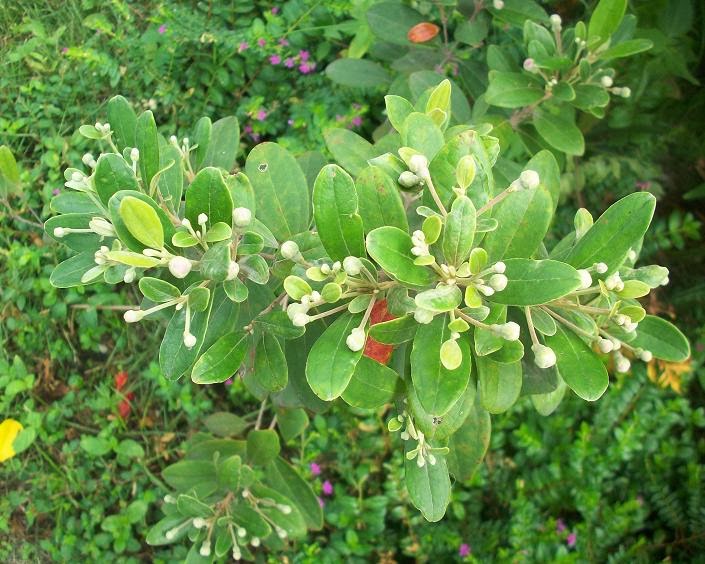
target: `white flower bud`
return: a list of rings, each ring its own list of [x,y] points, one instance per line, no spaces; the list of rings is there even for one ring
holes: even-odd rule
[[[251,224],[252,219],[252,215],[251,211],[247,208],[243,207],[237,207],[232,211],[233,216],[233,220],[236,226],[241,227],[245,227]]]
[[[520,333],[520,327],[517,323],[513,322],[508,322],[501,325],[493,325],[489,327],[493,328],[503,339],[510,341],[515,341],[519,339]]]
[[[243,538],[247,535],[247,531],[245,528],[241,527],[237,527],[237,528],[236,532],[238,537]]]
[[[600,82],[603,87],[608,88],[612,87],[613,83],[613,81],[612,77],[611,77],[607,75],[601,77]]]
[[[585,289],[589,288],[592,284],[592,278],[590,274],[587,270],[583,269],[576,270],[580,277],[581,282],[580,289]]]
[[[134,323],[140,321],[144,316],[144,312],[141,310],[127,310],[123,316],[124,320],[128,323]]]
[[[528,189],[532,189],[537,188],[540,182],[539,174],[535,171],[531,170],[525,170],[520,175],[519,179],[524,188]]]
[[[316,292],[315,290],[310,293],[310,299],[312,300],[310,301],[315,303],[320,301],[321,299],[321,295],[317,290]]]
[[[363,265],[359,258],[352,256],[347,256],[343,261],[342,265],[344,270],[347,275],[352,276],[356,276],[362,271]]]
[[[429,324],[433,319],[433,313],[429,310],[424,309],[420,308],[417,308],[414,313],[414,318],[417,323],[424,324]]]
[[[169,138],[169,141],[171,144],[178,145],[178,140],[176,136],[175,135],[171,135]]]
[[[493,274],[489,279],[489,286],[496,291],[501,291],[505,289],[508,282],[508,278],[503,274]]]
[[[400,174],[398,179],[398,183],[402,186],[406,188],[413,188],[420,185],[422,181],[422,179],[411,171],[405,171]]]
[[[361,350],[364,348],[366,337],[365,333],[363,329],[359,327],[353,329],[346,339],[346,344],[350,350],[356,352]]]
[[[133,162],[137,162],[139,161],[140,153],[138,149],[136,148],[132,148],[130,152],[130,157]]]
[[[261,540],[257,537],[253,537],[250,542],[250,544],[255,547],[256,547],[260,546],[261,542]]]
[[[168,540],[173,540],[177,535],[179,531],[179,529],[178,528],[174,528],[169,530],[165,533],[165,538]]]
[[[538,72],[538,69],[533,58],[526,58],[523,63],[523,69],[529,72],[534,73]]]
[[[186,277],[190,272],[192,268],[191,260],[181,256],[175,256],[169,261],[168,266],[170,273],[176,278],[182,279]]]
[[[228,268],[227,280],[233,280],[238,276],[240,269],[239,264],[235,261],[231,261],[228,267]]]
[[[550,19],[550,23],[553,30],[557,31],[561,29],[562,20],[559,14],[552,14],[549,19]]]
[[[172,495],[168,494],[164,496],[163,501],[166,503],[171,504],[176,503],[176,500]]]
[[[636,261],[637,257],[636,251],[635,250],[630,248],[627,254],[627,256],[628,260],[632,261]]]
[[[642,361],[646,362],[650,362],[653,358],[653,354],[652,352],[647,350],[644,350],[640,353],[639,357]]]
[[[183,338],[183,342],[185,346],[189,349],[193,348],[196,344],[197,340],[196,336],[190,333],[184,333]]]
[[[103,127],[103,124],[100,122],[96,122],[94,125],[94,126],[97,130],[102,131]]]
[[[436,464],[437,460],[435,456],[432,453],[428,453],[428,458],[429,464],[433,466]]]
[[[492,296],[495,292],[495,291],[492,287],[480,284],[479,284],[475,286],[477,290],[485,296],[487,297]]]
[[[56,227],[53,231],[54,236],[58,238],[63,238],[66,234],[67,236],[68,232],[65,228],[61,227]]]
[[[593,266],[595,270],[598,274],[603,274],[607,272],[608,268],[608,266],[603,262],[598,262],[600,263],[595,263]]]
[[[78,171],[76,171],[72,173],[71,180],[74,182],[82,182],[84,179],[84,174]]]
[[[277,506],[277,507],[282,513],[286,515],[291,514],[292,510],[291,506],[282,504],[278,505]]]
[[[206,526],[206,522],[203,518],[199,517],[197,517],[192,520],[192,524],[196,529],[200,529]]]
[[[135,280],[136,276],[136,270],[133,266],[133,268],[129,268],[125,273],[123,277],[123,281],[128,284],[133,282]]]
[[[298,245],[293,241],[289,240],[282,243],[280,250],[281,254],[285,259],[292,260],[298,256],[300,251]]]
[[[606,278],[604,282],[607,289],[611,291],[616,290],[621,280],[619,273],[615,272]]]
[[[288,534],[287,533],[283,528],[277,527],[275,528],[276,532],[277,536],[278,536],[282,539],[283,539],[287,538]]]
[[[188,146],[190,142],[189,138],[187,137],[186,136],[183,140],[183,144],[186,146]]]
[[[631,321],[628,316],[622,314],[618,314],[614,316],[614,322],[618,325],[622,326],[626,323]]]
[[[307,314],[302,312],[298,312],[293,315],[292,320],[292,324],[297,327],[304,327],[310,320],[310,316]]]
[[[556,355],[552,348],[539,344],[535,344],[531,346],[534,354],[534,363],[540,368],[545,369],[555,365],[556,363]]]
[[[325,263],[320,266],[320,269],[322,273],[322,274],[329,275],[331,272],[331,268],[329,264],[325,264]]]
[[[428,159],[424,155],[418,154],[414,154],[409,160],[408,166],[411,172],[422,178],[428,174]]]
[[[611,339],[611,340],[613,344],[613,350],[616,351],[622,348],[622,342],[619,340],[615,338]]]
[[[199,553],[201,556],[206,557],[210,556],[211,552],[211,547],[209,542],[204,542],[200,548]]]
[[[208,222],[208,218],[207,214],[203,213],[200,213],[197,218],[197,220],[198,224],[202,226],[206,224]]]
[[[493,5],[494,9],[499,10],[503,9],[504,7],[504,1],[502,0],[493,0]]]
[[[504,262],[500,261],[496,263],[495,263],[492,268],[495,273],[503,274],[506,270],[506,265]]]
[[[631,95],[631,89],[628,87],[622,87],[620,91],[620,96],[622,96],[624,98],[629,98]]]
[[[89,224],[89,228],[95,233],[102,236],[107,237],[115,237],[116,233],[113,224],[103,218],[95,217],[90,220]]]
[[[83,164],[92,168],[95,166],[95,159],[91,153],[87,153],[83,155],[82,160]]]
[[[614,348],[614,344],[611,340],[603,338],[599,338],[597,344],[599,350],[603,353],[607,353],[611,352]]]
[[[624,373],[628,372],[631,366],[630,361],[625,357],[621,355],[616,357],[615,367],[617,372]]]
[[[110,131],[110,124],[109,122],[105,122],[107,123],[103,124],[103,130],[106,134],[107,133]]]
[[[632,333],[632,332],[636,331],[637,327],[638,327],[638,323],[629,321],[631,322],[626,322],[623,327],[624,331],[628,333]]]
[[[523,186],[520,180],[518,179],[513,181],[507,189],[508,192],[517,192],[522,190]]]

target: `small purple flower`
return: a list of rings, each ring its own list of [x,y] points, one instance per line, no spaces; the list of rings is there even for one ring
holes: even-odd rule
[[[571,548],[575,546],[577,539],[577,535],[575,532],[571,532],[568,536],[566,540],[566,543],[569,548]]]
[[[327,496],[331,496],[332,495],[334,490],[333,487],[332,483],[328,480],[326,480],[322,485],[322,493]]]
[[[233,378],[229,378],[224,382],[225,386],[232,386],[233,382]]]
[[[257,44],[261,47],[264,47],[266,44],[266,40],[263,38],[261,38],[257,40]]]
[[[293,126],[294,125],[294,121],[293,119],[289,119],[287,122],[289,126]]]
[[[255,116],[258,121],[263,121],[265,120],[267,116],[267,112],[263,109],[260,109],[256,114],[256,116]]]
[[[279,45],[284,46],[286,46],[285,47],[289,45],[289,41],[285,38],[281,38],[280,40],[279,38]]]
[[[459,548],[458,553],[460,557],[464,558],[470,555],[472,551],[470,545],[466,543],[462,543]]]
[[[278,65],[281,63],[281,59],[280,55],[276,54],[274,54],[269,57],[270,64],[274,65]]]
[[[303,74],[308,74],[312,72],[315,68],[315,63],[311,63],[303,62],[299,67],[299,71]]]
[[[310,464],[310,471],[313,476],[319,476],[321,473],[321,469],[319,465],[314,462]]]
[[[249,46],[247,42],[241,42],[238,47],[238,52],[241,53],[246,50],[247,50]]]
[[[59,188],[56,188],[52,190],[52,194],[55,196],[60,194],[61,192]]]
[[[259,133],[253,133],[251,136],[252,140],[256,143],[259,142],[261,137]]]
[[[293,57],[289,57],[285,59],[284,63],[285,67],[289,68],[293,68],[294,67],[296,63],[294,58]]]
[[[160,35],[164,34],[167,30],[167,26],[165,24],[161,24],[157,30]]]
[[[271,13],[274,15],[278,14],[279,10],[279,7],[275,7],[277,6],[271,8]]]
[[[302,62],[305,62],[309,60],[310,54],[307,50],[303,50],[299,51],[299,56]]]
[[[251,125],[249,124],[247,124],[244,128],[243,132],[249,134],[253,132],[253,129]]]
[[[61,53],[64,54],[68,52],[68,47],[64,47],[61,49]]]
[[[559,518],[556,522],[556,533],[558,534],[562,533],[567,529],[563,520]]]
[[[351,122],[354,127],[360,127],[362,123],[362,117],[360,116],[356,116],[352,118]]]

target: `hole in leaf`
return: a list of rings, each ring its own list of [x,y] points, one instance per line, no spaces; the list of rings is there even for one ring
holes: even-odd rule
[[[258,167],[258,170],[261,172],[266,172],[268,168],[268,164],[266,163],[260,163]]]

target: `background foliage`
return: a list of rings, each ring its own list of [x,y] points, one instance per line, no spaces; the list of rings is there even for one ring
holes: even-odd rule
[[[127,330],[112,306],[136,300],[105,286],[57,292],[48,283],[49,272],[65,251],[42,237],[41,223],[49,216],[48,202],[54,190],[63,188],[63,168],[80,160],[84,146],[76,125],[105,118],[101,102],[116,90],[154,111],[166,134],[185,132],[200,115],[238,115],[244,145],[276,137],[298,155],[310,150],[327,151],[319,131],[347,126],[370,138],[381,123],[383,85],[360,89],[333,84],[322,70],[362,42],[364,59],[373,59],[378,38],[368,29],[367,2],[220,2],[208,3],[96,1],[36,2],[29,0],[0,7],[0,56],[6,64],[0,79],[0,145],[8,145],[18,160],[21,183],[0,183],[0,390],[0,413],[38,431],[32,447],[1,466],[0,556],[4,559],[105,559],[169,561],[186,555],[182,547],[155,550],[144,543],[144,532],[159,516],[156,502],[166,493],[159,470],[179,457],[178,448],[190,429],[200,429],[207,414],[247,403],[240,384],[200,388],[187,382],[166,383],[154,361],[155,337],[136,327]],[[649,304],[649,311],[675,317],[694,343],[694,360],[689,366],[653,365],[621,377],[596,405],[570,399],[549,419],[537,415],[525,399],[512,413],[497,418],[487,462],[469,484],[456,488],[448,518],[440,524],[426,524],[403,499],[401,463],[380,433],[382,416],[334,410],[314,418],[303,439],[288,443],[287,452],[313,480],[324,504],[326,528],[290,552],[295,561],[437,559],[611,561],[690,560],[703,550],[705,523],[703,329],[704,256],[701,235],[705,137],[693,124],[703,123],[703,12],[696,2],[665,0],[634,5],[641,35],[656,45],[620,67],[620,83],[632,88],[632,98],[613,102],[605,119],[578,122],[586,138],[586,154],[564,164],[563,209],[585,206],[596,211],[635,189],[647,189],[659,197],[658,216],[645,242],[645,252],[670,268],[672,283]],[[578,3],[546,3],[547,12],[559,11],[566,23],[583,18],[588,7]],[[500,22],[487,29],[492,43],[517,43],[517,35]],[[468,43],[466,61],[486,73],[482,39]],[[441,10],[432,2],[413,3],[424,17],[441,25]],[[388,59],[377,59],[390,81],[410,74]],[[557,238],[572,230],[572,213],[566,212],[553,227]],[[479,92],[461,71],[459,81],[474,106]],[[464,20],[457,14],[446,22],[453,38]],[[452,64],[438,69],[454,77]]]

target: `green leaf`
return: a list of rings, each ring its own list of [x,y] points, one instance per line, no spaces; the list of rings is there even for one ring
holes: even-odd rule
[[[294,502],[296,506],[302,514],[308,528],[314,530],[320,530],[323,526],[323,516],[322,509],[316,496],[310,486],[290,464],[278,456],[265,470],[267,484]]]
[[[135,143],[136,147],[139,151],[139,168],[145,191],[149,189],[152,179],[160,169],[159,141],[157,129],[153,114],[150,110],[146,110],[137,118],[135,134]]]
[[[329,79],[338,84],[345,86],[356,88],[374,88],[388,85],[391,81],[391,75],[378,63],[364,59],[359,59],[341,58],[329,64],[326,68],[325,72]]]
[[[13,154],[7,146],[3,145],[0,148],[0,197],[6,197],[9,195],[20,192],[21,184],[19,170]]]
[[[264,333],[258,343],[256,349],[254,367],[254,375],[259,385],[270,392],[274,392],[282,390],[286,387],[288,379],[288,370],[285,356],[278,339],[274,336],[268,333]]]
[[[263,257],[259,255],[249,255],[240,259],[239,262],[242,273],[257,284],[266,284],[269,279],[269,266]]]
[[[360,314],[353,315],[345,313],[336,319],[324,332],[311,349],[306,364],[306,378],[313,392],[321,399],[329,401],[339,397],[346,389],[353,375],[356,366],[362,355],[362,350],[354,352],[347,346],[346,341],[352,330],[359,325],[362,317]]]
[[[630,346],[650,351],[654,357],[670,362],[682,362],[690,358],[690,345],[684,334],[671,323],[661,318],[647,314],[639,324],[636,333],[636,338],[629,342]]]
[[[119,212],[120,217],[132,236],[147,247],[158,250],[164,248],[164,233],[161,221],[156,211],[147,203],[142,200],[131,196],[127,196],[122,199],[120,203]]]
[[[196,312],[191,316],[190,331],[197,339],[196,345],[190,349],[185,346],[183,341],[185,328],[186,311],[185,307],[174,313],[168,325],[159,350],[159,363],[164,376],[169,380],[176,380],[189,370],[196,360],[200,351],[208,325],[212,300],[204,312]]]
[[[204,419],[204,423],[207,429],[212,433],[221,437],[232,437],[241,435],[243,431],[247,428],[247,424],[245,420],[232,413],[226,412],[216,412],[211,414]]]
[[[561,297],[579,288],[581,284],[580,276],[574,268],[567,264],[552,260],[536,260],[516,258],[504,261],[506,265],[505,275],[508,279],[508,284],[504,290],[497,292],[488,299],[495,303],[519,306],[541,305]]]
[[[121,190],[139,190],[137,179],[131,167],[122,156],[112,153],[105,153],[98,158],[96,167],[94,173],[94,182],[96,190],[102,202],[107,205],[111,197],[117,192]]]
[[[387,273],[400,282],[411,287],[423,289],[433,283],[436,278],[435,274],[428,268],[415,265],[414,261],[415,257],[410,253],[413,246],[410,235],[406,232],[394,227],[386,226],[375,229],[368,233],[366,240],[368,253]]]
[[[82,278],[84,274],[96,266],[94,252],[88,251],[74,256],[62,262],[53,269],[50,278],[50,283],[57,288],[66,288],[84,285]]]
[[[604,42],[617,30],[624,16],[627,5],[627,0],[600,0],[593,12],[588,25],[588,39],[599,38]]]
[[[177,497],[177,508],[182,515],[186,517],[211,517],[213,514],[213,508],[194,497],[189,495],[182,494]]]
[[[447,457],[450,473],[458,480],[465,481],[471,478],[482,462],[489,446],[491,433],[491,419],[487,410],[482,407],[480,395],[476,394],[472,409],[461,427],[452,435],[448,444],[450,451]]]
[[[144,277],[139,280],[139,289],[146,298],[156,303],[163,303],[174,299],[180,297],[181,293],[178,288],[166,281],[151,277]]]
[[[401,131],[402,141],[403,145],[411,148],[426,156],[430,162],[445,144],[443,133],[430,116],[419,112],[412,112],[405,120]]]
[[[351,406],[366,409],[375,409],[391,402],[394,396],[399,379],[397,373],[390,368],[364,355],[357,364],[351,380],[342,395],[342,399]]]
[[[446,219],[443,232],[442,249],[447,264],[458,266],[468,257],[472,249],[476,222],[476,210],[471,200],[465,196],[459,196],[454,202]]]
[[[136,136],[137,118],[135,113],[129,102],[122,96],[118,95],[110,99],[107,104],[107,115],[113,135],[116,146],[121,150],[127,147],[136,147]]]
[[[232,225],[232,218],[233,202],[228,188],[219,169],[212,167],[207,167],[199,171],[186,192],[185,215],[195,229],[199,229],[198,216],[202,213],[208,216],[208,227],[220,222],[227,224],[228,226]]]
[[[555,390],[549,392],[538,394],[532,394],[530,397],[535,409],[540,415],[547,416],[555,411],[562,401],[568,388],[564,381],[558,376],[559,380],[558,385]]]
[[[415,297],[415,302],[418,307],[437,313],[451,311],[458,307],[462,300],[462,293],[457,285],[440,284],[435,288],[418,293]]]
[[[278,457],[280,450],[280,444],[279,437],[274,430],[267,429],[265,430],[254,430],[249,433],[247,437],[247,458],[249,463],[258,466],[266,466],[271,463]]]
[[[419,326],[413,341],[413,348],[411,354],[411,376],[416,393],[423,408],[431,414],[437,416],[443,416],[464,393],[469,383],[472,363],[470,346],[466,339],[463,335],[458,341],[463,355],[461,366],[453,370],[449,370],[442,365],[440,355],[442,344],[450,338],[451,332],[447,325],[447,319],[445,315],[437,315],[430,324]]]
[[[500,107],[509,108],[515,108],[529,106],[539,101],[543,97],[544,92],[533,79],[524,74],[491,70],[489,73],[489,86],[485,95],[485,100],[488,104]]]
[[[278,308],[263,315],[259,316],[254,319],[254,323],[257,328],[264,333],[269,333],[275,336],[285,339],[296,339],[304,334],[305,328],[294,326],[286,313]]]
[[[405,210],[396,180],[390,177],[382,168],[375,166],[367,166],[360,172],[355,181],[355,185],[358,196],[359,213],[362,219],[365,233],[382,226],[393,226],[408,232],[408,224]]]
[[[254,483],[251,489],[253,494],[259,498],[272,498],[277,504],[290,506],[293,510],[288,514],[283,513],[279,508],[272,506],[260,505],[260,512],[266,516],[271,523],[285,530],[289,538],[295,539],[304,537],[306,533],[306,523],[304,518],[297,506],[288,498],[277,491],[267,487],[263,486],[258,483]]]
[[[324,133],[324,137],[327,147],[337,162],[352,175],[357,175],[368,166],[368,160],[376,156],[375,148],[365,139],[350,130],[339,128],[327,129]]]
[[[384,97],[385,101],[387,117],[394,128],[399,132],[401,132],[405,119],[414,111],[414,107],[408,100],[400,96],[392,95],[388,95]]]
[[[267,142],[257,145],[248,155],[246,163],[246,172],[254,190],[259,219],[267,226],[278,240],[283,241],[308,229],[310,214],[309,194],[306,179],[295,158],[282,147],[274,143]]]
[[[207,280],[211,280],[217,283],[223,282],[227,279],[231,260],[230,242],[221,242],[210,247],[202,256],[200,267],[202,277]]]
[[[522,385],[522,367],[520,362],[508,363],[498,363],[486,356],[482,357],[476,357],[480,395],[482,406],[490,413],[494,414],[506,412],[516,401],[519,397]]]
[[[210,138],[206,152],[200,167],[215,167],[224,169],[228,171],[232,170],[236,163],[236,157],[238,152],[240,140],[240,134],[239,123],[236,117],[232,116],[228,116],[213,123],[210,133]]]
[[[533,124],[540,136],[553,147],[570,155],[574,155],[579,156],[583,155],[585,148],[584,138],[582,133],[575,123],[574,119],[566,112],[558,113],[554,113],[542,107],[538,107],[534,110],[533,117]]]
[[[200,460],[183,460],[165,468],[162,472],[162,476],[169,486],[179,491],[188,491],[201,484],[216,480],[215,468],[212,462]]]
[[[376,324],[371,326],[369,332],[369,336],[382,344],[397,345],[413,339],[419,325],[411,315],[408,315],[392,320]]]
[[[200,384],[210,384],[223,382],[235,374],[242,364],[248,349],[247,333],[239,331],[232,331],[218,339],[198,360],[194,365],[191,375],[193,382]]]
[[[646,192],[638,192],[621,199],[608,208],[596,221],[591,229],[580,239],[567,256],[565,261],[577,268],[590,268],[594,263],[601,262],[607,263],[610,273],[617,269],[624,261],[630,249],[637,246],[646,232],[653,216],[657,199],[651,194]]]
[[[288,441],[301,435],[309,424],[309,418],[304,408],[279,408],[277,411],[277,426],[284,441]]]
[[[81,438],[80,443],[81,448],[91,456],[99,457],[108,454],[112,449],[110,442],[104,438],[85,435]]]
[[[59,227],[73,229],[88,229],[90,221],[96,216],[91,214],[65,213],[51,218],[47,220],[44,226],[47,235],[56,241],[63,244],[72,249],[80,252],[89,250],[96,251],[101,244],[101,236],[95,233],[89,232],[70,233],[66,234],[62,237],[58,237],[54,234],[54,230]]]
[[[441,520],[445,514],[446,508],[450,500],[451,487],[447,464],[444,456],[436,456],[436,465],[431,465],[427,460],[423,467],[418,466],[416,460],[409,460],[405,458],[405,482],[411,501],[416,508],[420,510],[425,519],[431,522],[436,522]],[[405,448],[407,452],[411,448],[410,441],[406,441]]]
[[[420,13],[413,9],[398,2],[391,1],[374,3],[367,11],[366,15],[368,24],[373,34],[385,42],[407,46],[411,44],[406,35],[411,27],[425,20]]]
[[[100,215],[104,212],[87,193],[75,192],[64,192],[53,198],[50,203],[51,210],[57,213],[62,214],[74,213],[89,214],[92,216],[96,216]]]
[[[247,176],[241,172],[227,176],[225,180],[230,192],[234,207],[243,207],[249,209],[254,216],[256,209],[256,204],[254,190]]]
[[[600,59],[607,61],[631,56],[648,50],[653,47],[653,42],[648,39],[632,39],[620,43],[609,48],[600,54]]]
[[[551,223],[553,212],[557,203],[559,187],[559,169],[554,157],[549,151],[541,151],[533,157],[526,166],[526,170],[534,170],[539,174],[540,184],[536,189],[516,191],[493,207],[492,214],[499,226],[496,230],[487,233],[483,241],[483,247],[487,252],[492,263],[505,258],[531,257],[543,240]]]
[[[150,206],[154,211],[159,219],[163,233],[163,239],[170,242],[175,232],[175,229],[168,216],[157,204],[152,198],[140,192],[131,190],[121,190],[113,195],[110,199],[108,203],[109,218],[112,223],[119,238],[125,245],[130,250],[141,253],[146,246],[132,235],[122,218],[120,212],[122,201],[126,198],[131,198],[140,200]]]
[[[362,220],[358,212],[358,198],[354,183],[350,175],[337,165],[331,164],[324,167],[320,172],[314,184],[313,197],[313,210],[316,226],[322,242],[330,258],[334,260],[343,260],[346,256],[365,257],[365,246]]]
[[[578,396],[587,401],[594,401],[600,398],[607,388],[609,383],[609,379],[607,371],[601,360],[581,338],[561,324],[558,324],[555,335],[546,337],[546,345],[552,348],[556,354],[558,371],[565,382]]]
[[[177,148],[170,144],[165,144],[160,149],[160,165],[161,173],[157,181],[157,188],[164,202],[175,215],[179,216],[184,181],[183,177],[182,160],[181,154]]]
[[[197,171],[201,168],[204,159],[209,147],[212,130],[212,123],[210,117],[201,117],[196,123],[194,130],[191,136],[191,146],[194,147],[190,153],[190,157],[193,169]]]

